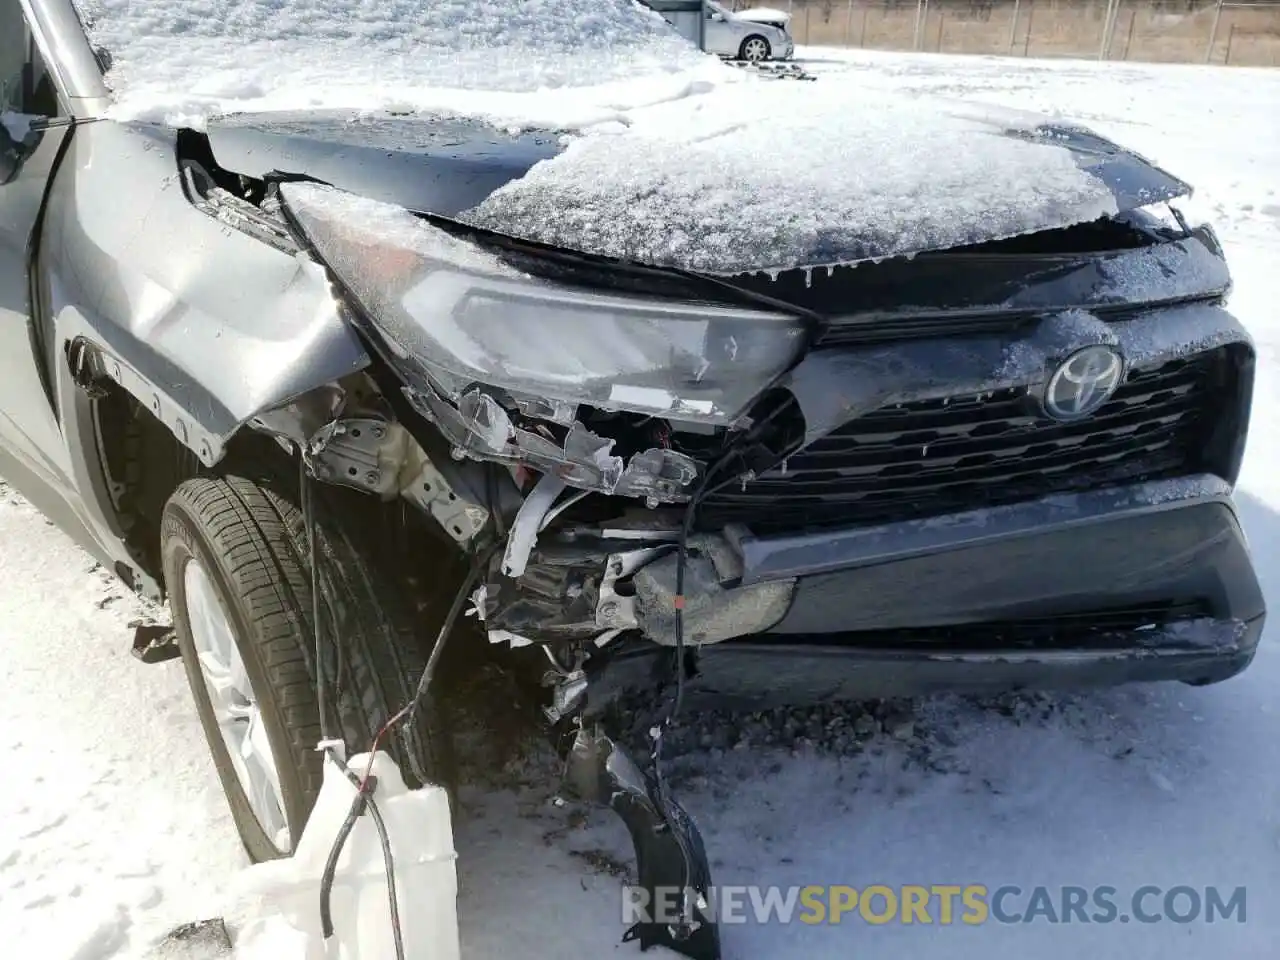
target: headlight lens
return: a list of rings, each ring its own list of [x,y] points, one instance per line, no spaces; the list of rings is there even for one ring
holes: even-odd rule
[[[282,189],[288,208],[321,257],[358,299],[393,350],[422,367],[444,393],[456,399],[466,387],[478,383],[503,388],[517,394],[690,421],[727,425],[737,419],[760,392],[792,365],[804,347],[804,329],[797,320],[771,313],[602,294],[561,286],[521,274],[477,246],[458,239],[401,209],[314,184],[286,184]]]

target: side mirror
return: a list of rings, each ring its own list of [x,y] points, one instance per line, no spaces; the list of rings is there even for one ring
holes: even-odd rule
[[[33,153],[40,142],[47,118],[9,112],[0,112],[0,186],[7,184],[16,178],[27,158]]]

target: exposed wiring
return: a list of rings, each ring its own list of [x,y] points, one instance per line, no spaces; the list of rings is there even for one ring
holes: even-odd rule
[[[398,904],[394,859],[385,822],[373,796],[378,781],[367,772],[362,780],[353,773],[335,748],[329,733],[321,622],[319,562],[312,483],[304,458],[300,458],[300,495],[303,520],[307,532],[312,602],[312,620],[315,643],[315,658],[316,690],[320,729],[326,759],[334,764],[357,789],[351,807],[332,844],[321,878],[320,891],[320,913],[322,932],[327,941],[333,934],[331,897],[338,861],[356,821],[368,809],[378,834],[383,857],[396,960],[406,960]],[[371,753],[369,764],[371,770],[374,757]]]
[[[331,893],[336,874],[337,863],[346,842],[359,816],[363,813],[366,806],[367,797],[357,786],[357,790],[348,813],[337,834],[329,852],[321,878],[320,891],[320,914],[322,935],[326,940],[333,936],[334,930],[331,911]]]
[[[686,665],[686,649],[684,631],[684,613],[686,602],[684,591],[688,554],[688,543],[698,508],[706,497],[733,482],[733,475],[713,485],[713,481],[736,461],[743,446],[759,437],[763,430],[794,405],[794,398],[788,398],[755,423],[713,461],[690,497],[683,513],[677,544],[676,585],[673,601],[675,612],[676,691],[671,707],[656,730],[652,758],[660,789],[662,782],[660,769],[662,733],[671,726],[682,708]],[[795,444],[777,459],[783,459],[802,444]]]
[[[402,934],[402,925],[399,913],[394,859],[385,822],[373,795],[377,784],[377,778],[367,774],[362,781],[344,764],[343,773],[357,790],[350,809],[337,835],[326,862],[320,886],[322,935],[327,939],[334,933],[331,912],[331,893],[336,874],[337,861],[357,820],[367,810],[373,821],[379,838],[388,890],[390,917],[392,925],[396,960],[406,960]]]
[[[314,666],[319,724],[322,742],[330,740],[326,699],[327,680],[324,668],[319,580],[319,563],[314,515],[312,486],[305,459],[300,457],[300,492],[302,513],[307,535],[310,570],[310,582],[312,606],[312,620],[314,640]]]
[[[495,465],[486,464],[484,468],[487,505],[491,515],[497,540],[501,542],[506,537],[505,520],[503,516],[500,491],[500,485],[497,472],[500,468]]]
[[[477,555],[456,594],[442,625],[410,702],[389,719],[375,735],[370,752],[375,754],[384,738],[396,725],[406,718],[413,719],[420,704],[424,700],[445,645],[477,578],[486,567],[501,545],[500,541]]]

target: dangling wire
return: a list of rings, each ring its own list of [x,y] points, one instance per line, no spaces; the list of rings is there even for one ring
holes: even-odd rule
[[[684,616],[686,601],[684,590],[688,557],[688,543],[699,507],[706,498],[734,481],[734,475],[717,481],[741,456],[743,447],[758,438],[767,427],[792,408],[796,401],[790,396],[745,431],[708,467],[685,507],[677,541],[676,587],[673,599],[675,618],[675,695],[669,709],[652,734],[653,744],[651,758],[659,791],[665,791],[661,768],[663,734],[671,727],[682,709],[685,683],[686,655]],[[797,441],[776,458],[783,460],[803,444]]]
[[[327,681],[324,665],[324,651],[320,596],[321,586],[312,482],[304,457],[300,457],[299,475],[301,508],[307,535],[309,559],[317,707],[322,741],[325,745],[325,758],[336,766],[356,789],[350,810],[334,839],[321,877],[319,906],[322,932],[326,940],[334,934],[331,910],[331,897],[338,861],[356,821],[367,810],[373,820],[381,848],[386,878],[394,947],[396,960],[406,960],[398,904],[394,858],[386,825],[374,797],[377,781],[367,771],[363,779],[356,776],[335,749],[329,731],[326,697]],[[373,758],[371,753],[369,766],[371,771]]]

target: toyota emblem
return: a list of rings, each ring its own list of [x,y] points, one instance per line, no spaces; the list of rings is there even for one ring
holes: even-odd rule
[[[1054,371],[1048,382],[1043,395],[1044,414],[1055,420],[1068,421],[1088,416],[1109,400],[1123,380],[1125,365],[1123,356],[1114,348],[1104,345],[1094,345],[1079,350],[1067,357]]]

